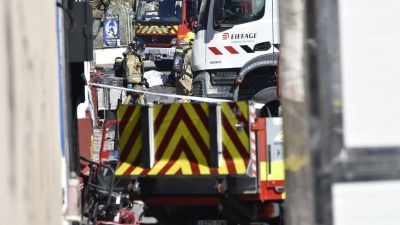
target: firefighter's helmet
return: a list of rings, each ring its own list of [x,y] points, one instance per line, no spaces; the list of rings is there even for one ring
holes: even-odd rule
[[[137,37],[135,37],[130,44],[130,46],[132,49],[133,50],[139,53],[140,53],[144,52],[145,48],[145,44],[143,40],[141,38]]]
[[[185,42],[190,44],[191,45],[193,44],[195,35],[194,33],[190,31],[190,32],[187,33],[184,39]]]

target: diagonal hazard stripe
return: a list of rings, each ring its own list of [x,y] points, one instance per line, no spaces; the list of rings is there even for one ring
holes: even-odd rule
[[[127,111],[131,108],[132,109],[134,110],[131,114],[129,119],[126,125],[123,130],[124,131],[120,131],[119,139],[120,159],[124,160],[132,147],[134,142],[134,139],[136,139],[137,135],[141,128],[139,119],[140,115],[140,107],[129,107]],[[126,112],[124,116],[127,115],[128,112]]]
[[[147,26],[141,26],[138,32],[139,33],[145,33],[147,29]]]
[[[159,146],[156,150],[156,159],[161,161],[155,165],[150,174],[154,174],[163,173],[167,171],[160,171],[167,163],[172,154],[173,149],[175,149],[177,144],[180,140],[183,134],[185,138],[188,138],[191,144],[193,153],[195,153],[195,158],[192,160],[196,161],[200,168],[201,173],[209,174],[207,161],[209,153],[209,142],[204,142],[204,139],[209,140],[208,133],[207,131],[203,136],[199,132],[196,127],[193,123],[182,105],[179,105],[179,108],[175,114],[174,112],[174,118],[171,122],[165,136],[158,136],[161,142]]]
[[[124,138],[129,137],[125,139],[124,148],[120,144],[121,154],[121,162],[118,167],[116,175],[164,175],[181,174],[185,175],[194,174],[245,174],[247,170],[247,164],[249,160],[249,150],[245,148],[234,125],[239,121],[242,122],[247,121],[247,116],[246,105],[233,104],[223,108],[222,119],[223,128],[222,141],[223,155],[220,168],[216,169],[212,169],[208,167],[210,153],[208,123],[208,106],[205,102],[198,104],[161,105],[154,108],[155,152],[155,166],[151,169],[144,169],[141,164],[142,158],[142,154],[141,129],[140,120],[132,121],[124,127]],[[243,115],[232,114],[232,109],[240,107],[242,109]],[[130,120],[141,113],[138,106],[131,114]],[[126,116],[129,108],[125,108],[125,113],[118,114],[121,119]],[[244,132],[240,132],[240,135],[244,133],[247,138],[247,148],[248,148],[249,135]]]
[[[233,161],[237,173],[245,173],[246,171],[246,162],[243,160],[249,157],[244,158],[241,156],[237,148],[235,147],[238,142],[240,146],[242,144],[236,139],[235,138],[231,139],[230,135],[227,133],[225,128],[222,129],[222,134],[223,144],[225,147],[224,151],[230,152],[229,153],[231,160],[227,160],[227,164],[229,161]],[[232,141],[235,140],[237,141]],[[228,167],[229,169],[229,164]]]
[[[214,53],[216,55],[222,55],[222,53],[215,47],[208,47],[210,51]]]
[[[210,171],[208,165],[208,160],[209,158],[207,153],[209,153],[209,148],[205,149],[202,149],[198,143],[198,142],[194,137],[189,131],[187,124],[183,123],[183,121],[181,121],[177,129],[181,131],[185,131],[186,129],[186,132],[182,132],[182,136],[186,142],[184,143],[190,143],[190,148],[188,144],[188,146],[182,146],[182,147],[178,145],[178,148],[182,148],[183,149],[187,147],[187,149],[191,152],[187,153],[188,157],[193,157],[191,161],[192,162],[196,164],[196,166],[198,166],[200,175],[201,174],[210,174]],[[189,134],[190,135],[185,135],[185,134]]]
[[[235,162],[236,167],[237,166],[241,166],[241,168],[245,167],[244,163],[245,164],[247,164],[249,159],[249,142],[248,142],[244,145],[238,136],[242,135],[246,137],[247,135],[247,141],[248,139],[249,141],[248,136],[245,132],[236,133],[234,128],[235,124],[236,117],[235,116],[233,121],[229,121],[227,117],[229,116],[228,111],[231,109],[228,107],[223,107],[223,112],[221,116],[222,118],[223,130],[222,128],[223,134],[223,141]],[[238,170],[238,168],[237,167],[238,173],[242,173],[244,171],[242,170]],[[237,158],[239,158],[239,159],[241,163],[237,164],[236,162],[240,163],[239,162]],[[232,114],[231,117],[233,116]],[[231,123],[233,122],[234,124]]]
[[[238,52],[231,46],[224,46],[226,50],[227,49],[231,54],[239,54],[239,52]]]
[[[249,143],[248,124],[246,121],[238,121],[231,107],[223,107],[222,112],[222,123],[224,128],[234,143],[236,148],[239,152],[242,157],[248,157],[249,149],[248,147]],[[243,122],[245,132],[237,132],[235,131],[237,122]],[[227,118],[232,118],[230,119]]]
[[[199,131],[193,123],[192,120],[184,109],[183,106],[178,114],[178,115],[182,116],[181,117],[185,123],[188,129],[190,134],[194,137],[194,139],[198,145],[200,149],[205,153],[203,154],[208,154],[209,152],[210,147],[209,144],[209,135],[208,131],[204,129],[204,133],[202,134],[201,135],[201,131]]]
[[[176,129],[181,119],[176,114],[180,106],[181,105],[171,105],[170,109],[165,117],[164,121],[171,121],[170,123],[166,122],[162,123],[159,130],[155,136],[155,150],[156,154],[154,159],[159,161],[157,163],[148,174],[153,175],[158,174],[161,169],[165,166],[172,153],[167,158],[165,161],[164,154],[170,142],[173,142],[173,138],[177,139],[174,135]],[[175,140],[177,145],[179,140]],[[161,122],[163,121],[158,121]],[[177,146],[172,146],[175,147]]]
[[[221,168],[217,171],[221,174],[236,174],[240,169],[244,169],[238,166],[234,166],[236,165],[235,158],[235,154],[233,154],[230,152],[225,144],[223,144],[223,156],[225,164],[225,168]],[[238,163],[240,164],[242,160],[241,159]]]
[[[189,147],[185,141],[184,141],[182,136],[174,136],[174,137],[171,141],[160,161],[164,161],[165,164],[158,173],[159,174],[166,174],[169,169],[177,162],[179,155],[183,152],[191,152],[190,147]],[[188,153],[189,161],[196,161],[196,160],[192,153],[189,155]],[[182,130],[182,122],[180,122],[178,126],[178,130],[180,127]],[[192,171],[198,173],[200,169],[196,168],[195,167],[195,171]]]
[[[229,109],[227,110],[231,110],[230,112],[226,112],[224,109],[223,112],[225,115],[228,120],[228,122],[231,126],[234,133],[236,137],[238,137],[243,145],[244,146],[248,146],[249,144],[249,124],[247,119],[245,119],[243,115],[246,114],[246,116],[248,112],[247,110],[243,111],[239,111],[239,109],[241,110],[238,105],[234,102],[232,103],[228,103]],[[243,132],[235,132],[237,122],[242,122],[243,124]],[[245,152],[241,153],[241,155],[245,154],[246,156],[249,151],[249,147],[245,147]],[[233,117],[229,115],[235,115],[235,119],[228,119]]]
[[[193,108],[198,115],[203,124],[204,127],[208,128],[208,111],[206,112],[202,106],[203,105],[207,105],[203,103],[204,104],[191,104]]]
[[[133,166],[130,170],[129,173],[126,174],[133,175],[138,175],[136,174],[146,175],[148,171],[149,170],[144,170],[143,167],[142,163],[139,163],[137,167],[133,168]],[[141,155],[140,156],[141,158]]]
[[[183,106],[187,113],[187,118],[184,118],[189,130],[197,130],[196,134],[197,136],[197,133],[201,136],[208,149],[209,149],[209,145],[207,145],[208,141],[209,141],[208,128],[208,124],[204,122],[208,119],[204,116],[205,112],[195,110],[192,104],[184,104],[181,106]],[[193,116],[190,119],[188,115],[198,115],[199,117],[200,118],[196,118]]]
[[[178,124],[177,130],[182,131],[181,135],[177,135],[173,137],[173,138],[169,144],[167,150],[160,161],[167,160],[167,162],[163,165],[161,169],[157,174],[168,174],[169,169],[176,163],[178,162],[178,158],[181,152],[185,152],[189,160],[191,169],[194,174],[210,174],[208,166],[207,160],[204,155],[195,143],[196,143],[187,128],[184,122],[180,120],[179,126]],[[185,133],[190,134],[185,137]],[[188,143],[191,143],[190,148]],[[176,145],[175,147],[175,143],[179,143]],[[154,166],[158,167],[159,165]],[[171,155],[171,157],[168,156]]]
[[[118,118],[119,130],[119,134],[122,134],[124,130],[130,119],[135,108],[134,106],[120,106],[118,109]]]
[[[179,118],[175,117],[178,110],[180,105],[169,105],[168,109],[166,113],[163,117],[161,117],[161,113],[154,122],[154,126],[157,127],[157,132],[155,132],[154,142],[155,146],[155,150],[156,154],[161,154],[157,152],[161,150],[159,150],[161,145],[166,141],[171,138],[173,134],[169,129],[170,126],[177,126],[179,121],[178,122]],[[162,107],[167,106],[166,104]],[[171,121],[170,123],[168,122]]]
[[[187,172],[189,172],[189,174],[198,174],[200,173],[199,165],[197,164],[196,159],[191,150],[189,146],[182,136],[180,139],[177,143],[178,143],[174,149],[175,149],[172,154],[165,166],[163,167],[159,173],[160,174],[172,175],[173,174],[167,172],[176,164],[180,164],[179,159],[180,155],[186,153],[185,156],[187,155],[188,163],[184,166],[188,166],[186,168],[182,168],[184,172],[184,173],[188,174]]]
[[[191,164],[187,157],[186,158],[185,152],[181,152],[181,153],[177,161],[166,173],[168,175],[178,174],[189,175],[192,173],[191,166]]]
[[[129,154],[126,155],[126,160],[124,160],[122,164],[119,168],[121,171],[125,171],[124,174],[130,174],[130,170],[134,168],[135,164],[133,163],[139,158],[138,155],[140,151],[141,153],[142,144],[141,140],[142,136],[141,132],[140,132],[135,139],[134,143],[131,148],[130,150],[126,149],[125,148],[123,154],[128,151],[129,151]]]
[[[157,134],[155,139],[156,143],[156,159],[161,158],[172,136],[173,136],[180,121],[180,120],[184,120],[190,132],[197,141],[197,143],[201,149],[209,149],[209,145],[208,140],[205,144],[204,140],[209,138],[202,138],[199,132],[193,124],[190,118],[187,113],[184,109],[182,105],[174,105],[170,110],[165,118],[174,117],[170,120],[171,122],[169,127],[167,122],[162,124],[162,128]],[[179,108],[178,110],[172,111],[173,107]],[[163,131],[163,133],[160,132]]]
[[[241,115],[237,115],[237,119],[238,118],[241,120],[248,122],[249,120],[249,116],[248,114],[249,110],[249,106],[247,102],[235,102],[235,105],[240,109],[242,113]]]
[[[163,123],[162,122],[164,119],[171,105],[156,105],[158,106],[154,106],[154,111],[153,109],[154,114],[154,118],[153,122],[154,126],[154,134],[156,135],[160,127]]]
[[[159,26],[156,27],[156,32],[160,34],[162,34],[163,33],[163,29]]]
[[[134,159],[133,163],[131,163],[129,168],[126,170],[124,174],[127,175],[141,174],[144,170],[142,164],[143,154],[142,156],[142,151],[139,151],[135,159]]]
[[[172,136],[166,136],[163,138],[168,138],[168,140],[164,139],[162,144],[156,154],[156,158],[157,162],[149,173],[149,175],[164,174],[173,164],[171,157],[172,158],[174,152],[178,152],[177,149],[176,149],[179,143],[182,136],[174,135],[170,135]],[[173,129],[168,133],[166,134],[173,133],[174,133],[176,129],[179,125],[172,127]],[[176,120],[178,124],[180,123],[180,120]],[[173,125],[171,122],[171,126]]]
[[[136,125],[130,133],[128,138],[127,139],[126,144],[125,143],[121,143],[120,152],[120,160],[122,161],[126,161],[127,158],[132,152],[134,150],[133,147],[136,141],[141,133],[141,123],[139,120]],[[128,134],[124,135],[124,139],[126,135],[127,136],[128,136]],[[141,142],[141,139],[138,140]],[[122,144],[124,144],[126,145],[122,145]],[[137,149],[136,149],[137,151],[139,150]]]
[[[172,26],[171,29],[172,27],[171,32],[174,34],[178,32],[178,26]]]
[[[254,53],[254,51],[247,45],[240,45],[240,47],[248,53]]]

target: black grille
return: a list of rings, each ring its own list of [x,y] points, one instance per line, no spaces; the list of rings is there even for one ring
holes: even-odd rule
[[[145,35],[147,36],[141,35],[136,35],[140,38],[146,43],[144,44],[158,44],[156,43],[163,44],[170,44],[173,38],[177,38],[177,36],[173,36],[159,35]],[[153,37],[157,37],[157,41],[155,42],[153,42]]]
[[[193,96],[200,97],[205,97],[204,95],[203,82],[193,82]]]

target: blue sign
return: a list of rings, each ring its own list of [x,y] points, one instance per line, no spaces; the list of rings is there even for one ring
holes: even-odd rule
[[[117,46],[117,40],[121,39],[120,38],[119,25],[119,15],[109,15],[107,16],[103,26],[103,41],[106,46]]]

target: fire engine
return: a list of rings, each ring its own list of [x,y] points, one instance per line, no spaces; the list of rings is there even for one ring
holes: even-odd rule
[[[213,98],[237,100],[251,100],[261,103],[267,103],[272,112],[276,115],[279,105],[279,101],[276,95],[276,75],[280,38],[279,33],[278,0],[212,0],[203,1],[200,8],[198,24],[196,28],[195,40],[193,45],[192,68],[194,72],[193,91],[194,96]]]
[[[201,0],[133,0],[133,12],[135,12],[134,24],[135,26],[135,35],[143,39],[146,45],[146,49],[142,57],[154,61],[155,65],[161,70],[170,70],[172,67],[172,63],[175,47],[180,45],[180,41],[183,40],[186,34],[193,29],[197,20],[199,7]]]
[[[103,196],[108,207],[114,207],[124,201],[143,201],[144,214],[148,217],[155,217],[159,224],[196,224],[200,225],[211,224],[281,224],[283,219],[282,205],[286,195],[285,188],[282,118],[278,117],[258,118],[254,102],[241,101],[241,102],[207,103],[139,105],[120,105],[117,110],[117,120],[108,123],[116,123],[115,148],[103,151],[100,156],[100,161],[114,165],[115,173],[109,180],[121,180],[117,183],[127,188],[119,188],[128,192],[130,196],[114,194],[109,197]],[[116,217],[121,211],[102,208]]]

